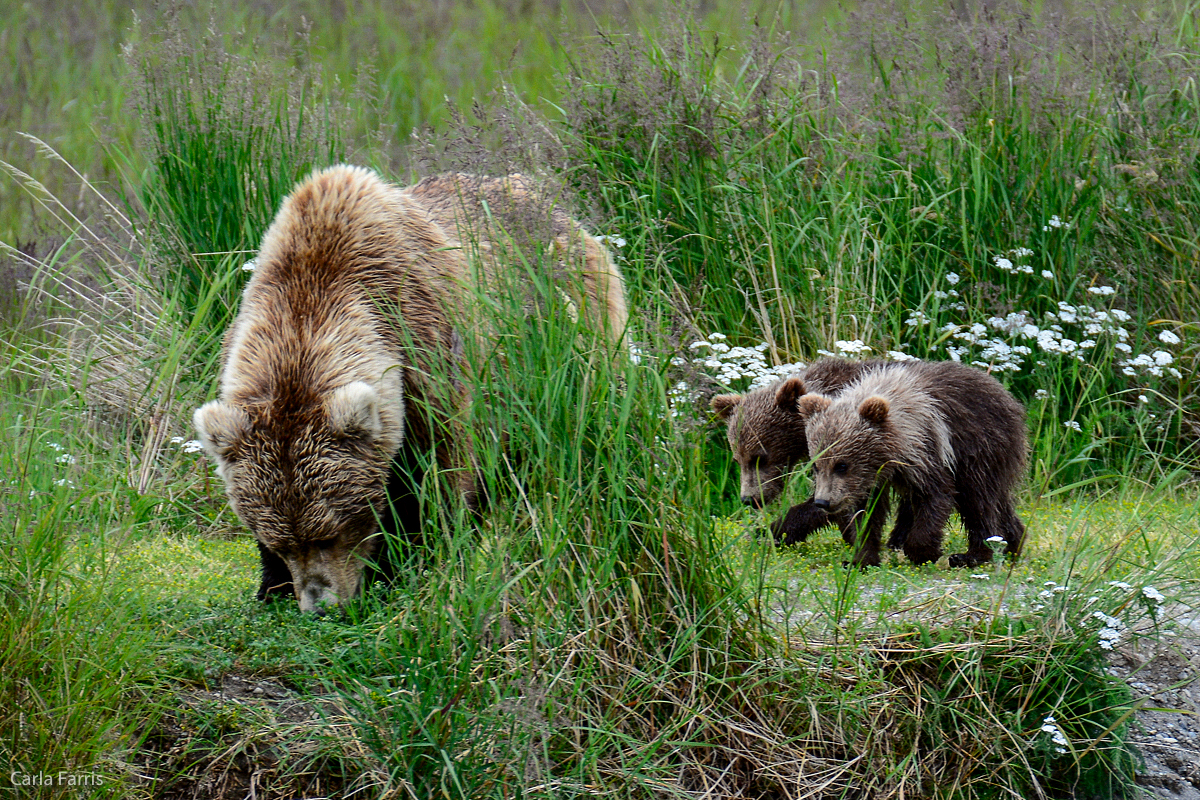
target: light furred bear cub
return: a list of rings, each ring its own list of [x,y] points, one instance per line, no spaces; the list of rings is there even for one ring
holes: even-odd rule
[[[286,198],[263,240],[238,312],[224,339],[219,398],[196,410],[193,421],[205,448],[216,463],[234,511],[256,536],[263,565],[258,598],[294,593],[303,612],[346,603],[361,591],[366,568],[373,564],[386,576],[391,562],[382,531],[407,534],[420,531],[414,467],[431,450],[440,471],[450,477],[468,507],[475,507],[477,480],[469,435],[469,380],[463,359],[464,337],[486,335],[486,327],[471,319],[459,330],[474,294],[491,286],[505,260],[485,257],[473,264],[461,240],[492,234],[478,218],[482,209],[513,203],[532,215],[544,211],[524,179],[445,176],[408,190],[385,183],[374,172],[360,167],[338,166],[315,172]],[[554,283],[616,351],[627,325],[622,277],[601,245],[569,217],[556,217]]]
[[[798,465],[809,460],[810,452],[805,430],[805,420],[797,414],[796,400],[808,390],[834,396],[868,372],[892,362],[824,358],[814,362],[799,374],[742,395],[732,393],[712,397],[711,406],[718,417],[727,423],[727,438],[740,471],[740,494],[743,504],[760,508],[774,501],[783,491],[787,478]],[[831,523],[825,510],[815,506],[811,498],[803,503],[791,507],[786,514],[771,525],[772,536],[779,544],[790,545],[804,541],[811,533]]]
[[[1025,529],[1014,510],[1013,490],[1027,466],[1027,437],[1023,407],[991,375],[956,362],[913,362],[886,365],[870,371],[835,397],[806,393],[798,398],[797,413],[805,420],[808,445],[814,456],[814,505],[824,509],[841,526],[845,539],[857,548],[852,562],[864,566],[879,564],[880,535],[887,515],[887,490],[894,489],[903,500],[891,539],[915,565],[935,561],[941,556],[943,532],[952,510],[957,508],[967,532],[968,552],[950,555],[950,567],[974,566],[992,560],[988,537],[1002,536],[1008,554],[1019,554]]]

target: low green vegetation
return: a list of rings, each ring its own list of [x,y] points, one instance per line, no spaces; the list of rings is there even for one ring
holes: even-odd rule
[[[21,797],[62,797],[61,772],[80,797],[1133,797],[1132,695],[1105,670],[1109,653],[1141,638],[1187,636],[1177,618],[1198,601],[1197,399],[1196,160],[1200,139],[1194,19],[1149,7],[1118,20],[1085,6],[1061,16],[1005,6],[947,19],[937,10],[866,7],[837,11],[823,30],[786,5],[737,21],[740,5],[641,16],[563,6],[549,27],[536,6],[450,4],[406,13],[364,2],[329,10],[293,3],[269,17],[250,7],[127,12],[96,2],[88,19],[52,24],[43,6],[12,6],[1,41],[0,100],[0,248],[0,384],[0,776],[22,775]],[[226,506],[220,480],[191,442],[190,411],[213,394],[219,349],[257,243],[284,193],[310,169],[345,159],[372,165],[400,183],[435,169],[538,175],[606,240],[627,278],[634,353],[611,353],[578,323],[543,277],[545,252],[527,246],[510,263],[521,295],[487,304],[489,341],[467,343],[475,447],[490,504],[477,520],[427,486],[427,542],[387,589],[374,590],[337,617],[301,616],[292,602],[256,603],[257,548]],[[846,549],[832,529],[784,551],[762,536],[779,507],[751,513],[737,504],[736,467],[704,404],[714,391],[743,390],[821,354],[962,360],[993,371],[1028,409],[1032,465],[1018,509],[1030,532],[1023,556],[969,572],[909,565],[897,554],[866,573],[842,567]],[[808,487],[801,470],[784,499],[799,502]]]

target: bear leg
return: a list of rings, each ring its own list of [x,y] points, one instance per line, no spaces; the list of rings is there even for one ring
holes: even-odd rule
[[[1014,556],[1019,555],[1024,536],[1024,525],[1016,514],[1010,496],[993,503],[984,502],[966,495],[959,501],[959,512],[967,532],[968,548],[967,553],[953,554],[950,558],[950,567],[970,567],[991,562],[993,558],[993,550],[986,540],[991,536],[1000,535],[1006,542],[1005,552]]]
[[[794,506],[781,518],[771,524],[771,532],[776,544],[791,545],[805,541],[812,533],[830,523],[827,512],[815,506],[811,497],[803,503]]]
[[[284,560],[264,546],[261,542],[257,542],[260,554],[262,573],[260,586],[255,598],[260,601],[265,601],[275,596],[294,596],[293,578]]]
[[[861,509],[854,514],[840,520],[844,541],[853,548],[854,555],[849,563],[858,567],[879,566],[881,562],[880,551],[882,536],[882,530],[887,518],[889,509],[889,499],[886,490],[877,490],[872,495],[865,508]]]
[[[892,550],[901,550],[905,545],[913,524],[913,510],[909,500],[906,496],[901,498],[898,508],[896,522],[888,540],[887,547]]]
[[[942,553],[942,540],[953,506],[948,494],[914,495],[909,499],[913,513],[912,524],[903,547],[904,553],[911,563],[918,565],[937,561]]]

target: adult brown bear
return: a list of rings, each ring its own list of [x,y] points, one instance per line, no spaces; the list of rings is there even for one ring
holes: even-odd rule
[[[233,509],[256,536],[263,563],[259,598],[294,592],[304,612],[343,603],[360,593],[366,564],[388,565],[382,529],[406,524],[395,518],[395,496],[411,491],[397,465],[414,451],[434,453],[439,470],[449,474],[468,506],[475,505],[477,486],[469,435],[469,377],[462,359],[464,336],[479,335],[487,326],[472,325],[466,335],[459,327],[475,293],[498,282],[506,260],[495,256],[497,229],[483,218],[488,209],[516,206],[534,215],[546,207],[521,176],[493,179],[452,174],[405,189],[387,184],[366,168],[338,166],[317,172],[294,188],[265,235],[237,316],[225,336],[219,398],[196,410],[193,421],[223,480]],[[616,350],[627,325],[622,276],[601,244],[561,212],[549,212],[556,221],[550,243],[558,289]]]

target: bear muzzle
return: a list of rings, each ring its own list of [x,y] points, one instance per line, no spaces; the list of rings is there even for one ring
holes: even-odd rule
[[[361,582],[362,563],[353,556],[348,557],[338,547],[331,550],[314,550],[286,560],[293,579],[294,590],[301,611],[323,614],[342,605],[357,596]]]

